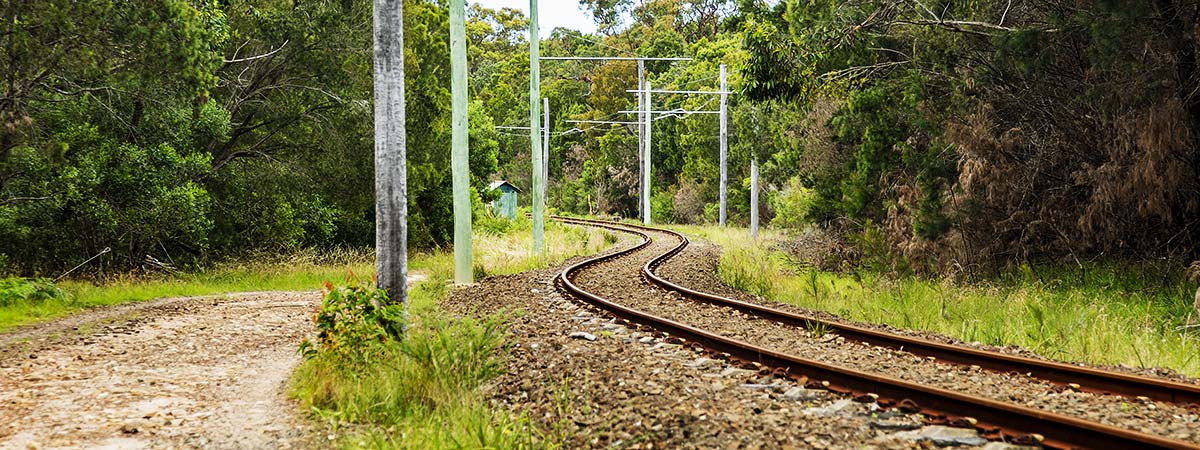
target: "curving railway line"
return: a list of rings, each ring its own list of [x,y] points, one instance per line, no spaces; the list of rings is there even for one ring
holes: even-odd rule
[[[584,260],[565,269],[557,279],[560,289],[580,300],[630,322],[664,332],[728,359],[761,364],[810,386],[851,395],[863,401],[877,401],[881,407],[921,412],[933,422],[972,426],[991,439],[1056,448],[1200,449],[1200,435],[1184,433],[1166,434],[1173,424],[1160,422],[1189,414],[1188,404],[1200,401],[1200,387],[1183,383],[1093,369],[940,343],[829,321],[702,292],[673,283],[658,274],[657,269],[684,250],[690,244],[685,236],[672,231],[627,224],[559,217],[560,222],[605,228],[637,236],[642,242],[627,249]],[[990,370],[979,385],[991,385],[988,376],[1017,373],[1024,377],[1002,377],[992,389],[961,388],[945,382],[931,382],[881,373],[881,369],[810,356],[809,349],[788,344],[798,336],[786,334],[814,325],[828,329],[847,340],[891,349],[924,367],[940,365],[974,366]],[[1031,397],[1046,391],[1044,384],[1097,394],[1084,400],[1121,405],[1116,411],[1127,407],[1126,399],[1163,402],[1149,407],[1162,414],[1153,417],[1117,412],[1093,416],[1072,413],[1075,407],[1050,406],[1017,396],[1003,399],[1006,383],[1027,383],[1034,380]],[[623,275],[640,279],[604,284],[596,281]],[[626,294],[640,287],[656,293]],[[718,320],[704,320],[704,316],[718,316]],[[768,338],[783,333],[784,339]],[[680,303],[680,296],[693,301]],[[1179,426],[1195,427],[1190,421]]]

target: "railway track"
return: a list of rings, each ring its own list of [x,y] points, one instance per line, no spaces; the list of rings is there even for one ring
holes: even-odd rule
[[[641,264],[641,274],[649,282],[663,289],[707,303],[729,308],[788,326],[810,327],[819,323],[846,338],[878,346],[890,347],[956,364],[973,365],[1000,372],[1020,372],[1083,390],[1148,398],[1169,402],[1190,402],[1200,397],[1196,388],[1186,384],[1116,373],[932,342],[828,321],[696,291],[673,283],[656,274],[655,269],[685,249],[689,241],[682,235],[668,230],[582,219],[556,218],[562,222],[601,227],[639,236],[641,243],[629,249],[582,261],[565,269],[559,276],[559,287],[574,297],[626,320],[667,333],[733,359],[758,363],[774,368],[789,377],[858,397],[878,396],[880,406],[922,411],[927,416],[962,425],[972,425],[988,437],[1021,443],[1038,443],[1051,448],[1156,448],[1171,449],[1200,448],[1195,444],[1030,407],[806,358],[737,339],[621,304],[580,287],[574,280],[581,271],[647,250],[654,241],[650,234],[666,234],[679,242]]]

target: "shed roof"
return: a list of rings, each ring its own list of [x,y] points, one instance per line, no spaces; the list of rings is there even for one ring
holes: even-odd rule
[[[522,191],[514,185],[505,180],[496,180],[491,183],[488,190],[493,190],[499,188],[504,185],[508,185],[511,189],[519,193]]]

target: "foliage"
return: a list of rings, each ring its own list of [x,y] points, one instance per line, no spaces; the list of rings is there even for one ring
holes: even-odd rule
[[[746,93],[753,99],[783,101],[815,112],[834,107],[827,119],[804,125],[805,133],[823,141],[798,152],[816,163],[800,179],[819,196],[810,217],[833,228],[861,231],[867,219],[879,225],[898,257],[929,262],[942,267],[1003,264],[1015,260],[1074,258],[1097,254],[1134,258],[1168,255],[1184,261],[1194,258],[1200,234],[1187,218],[1200,214],[1200,167],[1195,156],[1200,99],[1196,94],[1195,4],[1190,2],[1087,2],[1039,0],[1011,4],[949,1],[932,8],[877,0],[853,2],[821,1],[745,2],[740,25],[750,57],[744,68]]]
[[[369,345],[394,343],[402,337],[406,325],[404,305],[390,301],[385,291],[360,283],[337,287],[326,281],[323,302],[314,317],[318,340],[314,343],[306,339],[301,345],[301,352],[311,358],[322,352],[337,358],[359,357],[361,352],[370,350]]]
[[[35,304],[52,301],[63,302],[69,302],[70,296],[50,280],[44,279],[0,278],[0,308],[8,308],[23,305]]]
[[[773,226],[785,229],[803,229],[810,225],[811,210],[816,200],[814,191],[804,186],[798,178],[791,178],[784,189],[771,198],[771,203],[776,212],[775,218],[771,222]]]
[[[0,254],[6,255],[5,272],[54,275],[109,248],[113,251],[81,269],[82,273],[110,275],[140,269],[150,258],[188,269],[262,251],[289,253],[306,247],[363,246],[374,242],[371,39],[371,1],[322,0],[292,4],[266,1],[230,2],[172,0],[128,5],[110,1],[50,1],[13,4],[3,12],[13,29],[0,38],[0,74],[5,95],[0,107]],[[448,11],[435,1],[408,0],[405,10],[410,131],[408,144],[411,244],[422,249],[444,244],[450,240],[449,91],[447,48]],[[472,187],[482,189],[496,172],[499,143],[484,102],[473,101],[470,114]]]

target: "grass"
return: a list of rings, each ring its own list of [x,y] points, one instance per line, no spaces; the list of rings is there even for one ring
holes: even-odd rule
[[[1026,347],[1052,359],[1140,367],[1166,367],[1196,378],[1200,375],[1200,341],[1196,331],[1180,330],[1190,311],[1194,288],[1177,276],[1153,277],[1147,269],[1114,263],[1098,263],[1072,268],[1022,266],[986,281],[964,282],[907,276],[894,278],[870,272],[834,273],[798,266],[780,252],[768,249],[764,243],[781,237],[768,232],[756,243],[741,229],[706,227],[679,227],[681,231],[713,241],[724,248],[719,264],[719,276],[733,287],[776,301],[833,313],[852,320],[937,332],[969,342]]]
[[[322,252],[306,251],[283,257],[265,258],[254,261],[226,263],[205,271],[158,277],[116,277],[99,284],[87,281],[67,280],[56,284],[66,295],[34,301],[21,301],[8,304],[0,303],[0,333],[19,326],[66,316],[89,308],[171,297],[211,295],[252,291],[316,291],[324,280],[343,280],[350,274],[363,274],[369,278],[374,272],[372,255],[368,250],[354,251],[345,250]]]
[[[212,295],[254,291],[315,291],[327,280],[339,281],[351,278],[371,279],[374,274],[373,252],[369,249],[355,250],[307,250],[284,256],[268,256],[221,264],[204,271],[166,276],[116,276],[99,283],[81,280],[67,280],[56,284],[65,295],[25,300],[3,301],[4,287],[0,285],[0,333],[20,326],[67,316],[90,308],[172,297]],[[543,257],[534,257],[529,239],[530,223],[528,218],[506,223],[501,231],[481,230],[473,241],[478,275],[495,275],[516,273],[600,248],[607,242],[604,233],[547,223],[546,245],[548,250]],[[410,272],[434,278],[453,273],[453,256],[445,250],[411,254]]]
[[[333,445],[342,448],[398,449],[413,448],[540,448],[552,446],[528,418],[492,408],[479,388],[502,372],[505,344],[503,318],[493,317],[481,320],[448,318],[435,307],[450,293],[449,282],[453,276],[453,257],[449,252],[441,251],[415,256],[411,265],[429,276],[410,290],[411,327],[407,336],[397,344],[369,346],[370,357],[349,361],[320,353],[304,362],[293,376],[292,395],[333,430]],[[478,275],[509,274],[552,265],[576,255],[596,252],[615,241],[609,232],[547,224],[545,257],[532,255],[527,222],[520,222],[501,233],[485,233],[474,240]]]

